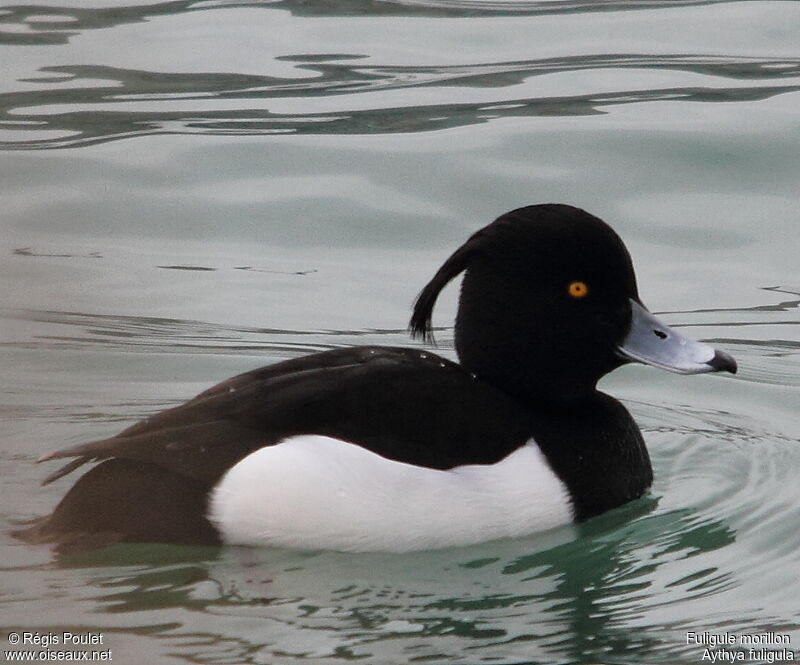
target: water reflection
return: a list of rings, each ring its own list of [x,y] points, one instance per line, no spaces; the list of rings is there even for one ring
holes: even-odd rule
[[[98,603],[109,613],[137,613],[159,636],[173,643],[191,638],[200,646],[194,655],[202,662],[246,662],[255,653],[267,660],[280,654],[290,659],[367,657],[386,662],[392,658],[452,658],[475,651],[504,663],[523,654],[560,662],[587,663],[610,657],[616,662],[641,662],[642,655],[664,648],[657,626],[631,632],[629,622],[641,621],[656,603],[673,602],[689,608],[693,599],[721,594],[736,584],[731,571],[703,564],[703,556],[735,541],[733,531],[721,522],[705,519],[689,510],[658,513],[656,499],[646,498],[573,529],[564,529],[521,541],[503,541],[469,548],[402,555],[373,555],[157,546],[115,546],[101,552],[63,555],[61,566],[98,566],[92,575]],[[668,571],[673,561],[697,557],[694,574],[676,577]],[[224,627],[204,619],[225,616]]]
[[[151,353],[166,349],[175,354],[189,350],[193,353],[219,353],[226,350],[232,353],[251,351],[263,352],[292,350],[294,356],[343,346],[377,344],[388,345],[411,344],[406,329],[320,330],[303,330],[254,327],[160,317],[109,315],[73,312],[0,309],[0,318],[19,319],[46,325],[49,331],[34,336],[37,342],[32,348],[30,342],[24,342],[25,348],[51,349],[68,348],[113,348],[130,352]],[[55,332],[62,326],[70,332]],[[6,342],[5,346],[12,346],[14,342]]]
[[[193,6],[207,4],[190,1],[174,1],[141,6],[92,8],[25,5],[2,7],[0,15],[0,44],[21,45],[51,45],[68,43],[70,39],[85,30],[109,28],[130,23],[142,22],[159,15],[177,13],[190,10]],[[26,32],[8,30],[22,26],[28,28]]]
[[[278,57],[282,61],[293,62],[302,75],[294,78],[218,73],[168,73],[90,65],[41,67],[42,76],[28,80],[47,87],[0,94],[0,129],[11,131],[11,139],[0,143],[0,149],[26,149],[72,147],[149,134],[375,134],[431,131],[486,122],[493,119],[534,116],[578,116],[602,113],[607,106],[670,100],[697,102],[752,102],[800,90],[800,85],[778,82],[800,75],[800,59],[743,58],[702,55],[603,54],[522,61],[439,66],[382,66],[357,62],[365,55],[319,55]],[[327,97],[413,88],[458,86],[472,89],[514,87],[530,77],[594,69],[676,70],[733,81],[757,81],[759,85],[696,85],[668,88],[621,88],[613,91],[561,96],[540,96],[461,103],[433,103],[418,105],[418,98],[410,97],[408,105],[392,106],[376,102],[366,109],[307,112],[304,105],[295,113],[273,112],[263,106],[267,100],[314,97],[324,102]],[[144,103],[150,110],[138,110]],[[58,87],[69,81],[70,88]],[[75,81],[86,83],[76,88]]]
[[[101,253],[96,251],[92,251],[86,254],[62,253],[56,253],[40,252],[28,247],[18,248],[13,250],[13,254],[18,256],[54,258],[95,258],[99,259],[103,257]]]
[[[281,0],[269,2],[255,2],[251,0],[174,0],[174,1],[123,7],[106,7],[94,8],[21,5],[2,8],[0,15],[0,44],[21,45],[45,45],[64,44],[82,31],[117,27],[125,24],[145,22],[160,16],[224,8],[257,8],[287,11],[296,16],[400,16],[431,17],[522,16],[644,9],[722,4],[732,0],[541,0],[537,1],[447,0],[387,0],[378,4],[370,0]],[[27,30],[23,33],[18,31],[23,25]]]

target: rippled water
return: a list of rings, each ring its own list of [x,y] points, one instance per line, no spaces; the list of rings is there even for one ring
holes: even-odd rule
[[[432,1],[73,3],[58,0],[44,5],[0,5],[0,415],[2,419],[0,581],[3,651],[9,632],[101,631],[115,662],[226,663],[369,662],[680,664],[711,662],[686,633],[786,634],[800,659],[800,421],[800,280],[797,268],[800,143],[800,2]],[[623,399],[643,427],[657,478],[650,496],[575,528],[466,548],[397,556],[132,546],[66,558],[7,537],[14,523],[48,512],[72,481],[38,487],[48,470],[33,463],[45,451],[107,435],[240,371],[311,351],[355,343],[411,344],[405,332],[410,302],[438,265],[471,231],[512,207],[547,200],[577,204],[612,222],[633,251],[644,301],[669,323],[736,355],[739,375],[679,377],[643,367],[626,367],[605,380],[603,388]],[[441,353],[452,357],[453,287],[435,313]],[[745,662],[768,662],[744,650]]]

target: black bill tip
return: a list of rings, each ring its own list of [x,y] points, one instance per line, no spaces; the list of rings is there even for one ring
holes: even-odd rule
[[[713,357],[707,364],[715,371],[727,371],[733,374],[737,374],[738,367],[734,358],[730,355],[724,352],[715,349],[715,353]]]

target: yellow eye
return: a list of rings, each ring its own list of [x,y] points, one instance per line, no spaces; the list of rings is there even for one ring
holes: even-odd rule
[[[572,281],[568,286],[567,290],[570,297],[577,299],[581,299],[588,295],[589,290],[587,284],[582,281]]]

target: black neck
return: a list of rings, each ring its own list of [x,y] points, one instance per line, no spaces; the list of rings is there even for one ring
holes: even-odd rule
[[[642,495],[651,485],[653,477],[651,463],[640,430],[629,413],[619,401],[603,393],[595,391],[589,398],[565,404],[536,408],[532,419],[534,437],[555,472],[567,486],[572,496],[576,520],[581,521],[623,504]]]

